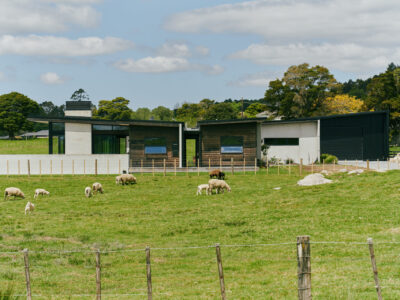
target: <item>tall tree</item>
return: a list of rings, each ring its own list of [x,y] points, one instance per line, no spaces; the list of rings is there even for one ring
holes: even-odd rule
[[[73,101],[88,101],[89,99],[89,95],[86,93],[84,89],[80,88],[73,93],[70,98]]]
[[[342,94],[332,97],[327,97],[324,102],[324,110],[327,115],[339,114],[354,113],[362,111],[362,110],[364,106],[364,102],[362,100],[355,98],[357,97],[346,95],[348,94]]]
[[[39,104],[40,108],[40,114],[44,116],[53,117],[64,117],[65,105],[56,106],[53,102],[49,101],[45,101]]]
[[[181,121],[186,123],[188,127],[193,127],[196,125],[197,121],[201,119],[202,112],[202,108],[199,104],[191,103],[184,103],[183,105],[175,110],[175,116],[178,121]]]
[[[128,106],[130,101],[122,97],[118,97],[112,100],[100,100],[98,109],[94,111],[93,115],[101,119],[112,120],[128,120],[131,118],[132,110]]]
[[[132,117],[133,119],[144,120],[149,120],[151,116],[151,112],[150,109],[146,108],[139,108],[134,112],[132,113]]]
[[[17,92],[13,92],[8,94],[4,94],[0,96],[0,129],[8,132],[10,138],[13,139],[18,132],[33,129],[33,123],[27,120],[28,115],[33,114],[39,114],[39,104],[26,96]]]
[[[159,106],[155,108],[150,112],[155,120],[169,121],[173,119],[173,111],[163,106]]]
[[[266,104],[259,103],[257,102],[258,103],[253,103],[247,107],[247,108],[245,111],[245,116],[251,118],[257,117],[255,116],[260,113],[268,110],[268,108]]]
[[[238,117],[239,111],[235,110],[235,108],[229,103],[218,103],[213,105],[208,109],[204,115],[204,119],[207,120],[220,120],[233,119],[237,119]]]

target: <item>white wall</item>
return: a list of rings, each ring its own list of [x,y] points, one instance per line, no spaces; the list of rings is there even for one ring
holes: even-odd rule
[[[79,174],[95,174],[95,161],[97,158],[97,164],[98,174],[116,174],[120,173],[124,170],[128,171],[129,163],[129,154],[89,155],[62,155],[54,154],[52,155],[0,155],[0,175],[8,175],[28,174],[28,159],[30,164],[30,169],[31,175],[39,175],[41,166],[41,174]],[[19,162],[19,169],[18,166],[18,160]]]
[[[92,129],[91,124],[69,123],[65,123],[65,154],[92,154]]]
[[[269,124],[267,123],[261,125],[261,139],[268,138],[299,138],[299,146],[271,146],[268,151],[268,157],[274,157],[279,158],[282,160],[291,159],[298,164],[302,158],[304,164],[309,164],[315,160],[319,159],[320,153],[319,122],[317,121],[310,121],[306,122],[284,123]]]
[[[66,110],[65,112],[65,116],[69,116],[84,117],[92,117],[92,111],[90,110]]]

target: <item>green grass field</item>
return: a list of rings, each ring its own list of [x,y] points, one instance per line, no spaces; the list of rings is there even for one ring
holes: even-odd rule
[[[48,138],[42,138],[40,139],[18,140],[0,140],[0,154],[48,154]]]
[[[352,242],[366,243],[368,237],[374,238],[378,268],[384,299],[400,299],[400,244],[381,242],[400,242],[399,172],[361,174],[360,176],[334,175],[332,184],[312,187],[296,187],[298,176],[276,175],[272,170],[268,176],[263,172],[256,175],[228,174],[227,181],[232,186],[232,193],[196,196],[196,185],[208,182],[207,174],[174,177],[171,173],[167,176],[138,175],[138,185],[116,186],[113,176],[0,177],[0,187],[18,186],[26,193],[28,199],[0,201],[0,290],[13,282],[16,294],[25,294],[23,254],[19,253],[6,253],[29,248],[30,254],[32,292],[36,299],[65,299],[70,295],[78,295],[72,299],[93,299],[96,290],[95,279],[95,256],[92,252],[60,253],[56,251],[77,250],[90,251],[96,249],[116,251],[102,254],[102,290],[105,299],[144,299],[146,291],[145,254],[144,249],[147,245],[151,247],[153,290],[155,299],[220,299],[215,248],[184,248],[194,246],[209,246],[220,242],[228,299],[297,299],[296,235],[311,235],[311,242],[338,241],[346,243],[312,244],[312,291],[315,299],[376,299],[376,295],[367,245]],[[33,201],[37,209],[30,215],[24,216],[25,203],[33,198],[34,189],[39,187],[49,190],[52,195]],[[96,181],[102,182],[106,192],[89,199],[84,197],[84,188]],[[280,245],[245,247],[231,247],[226,245],[276,244],[289,243]]]

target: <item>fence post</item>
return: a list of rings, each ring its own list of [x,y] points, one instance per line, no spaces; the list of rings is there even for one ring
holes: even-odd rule
[[[121,161],[119,158],[118,165],[118,174],[121,174]]]
[[[325,159],[323,159],[323,170],[325,170]]]
[[[152,175],[154,178],[155,174],[155,170],[154,159],[152,159]]]
[[[199,171],[200,173],[199,166],[200,168],[199,163],[199,159],[197,159],[197,167],[198,175],[199,177]]]
[[[99,160],[95,159],[95,173],[96,177],[98,173],[98,161]]]
[[[109,165],[109,161],[107,158],[107,173],[109,176],[110,172]]]
[[[176,176],[177,175],[176,168],[176,157],[174,160],[174,175]]]
[[[188,167],[189,162],[188,164],[189,161],[187,159],[186,164],[186,175],[189,176],[189,165]]]
[[[163,174],[165,178],[166,175],[166,161],[164,157],[163,162]]]
[[[268,156],[266,156],[266,165],[267,171],[266,173],[268,176],[269,172],[269,163]]]
[[[233,161],[233,157],[231,157],[231,174],[234,174],[234,170]]]
[[[42,162],[43,161],[39,160],[39,174],[41,177],[42,173]]]
[[[86,174],[86,161],[84,158],[83,164],[84,162],[83,173],[85,176]]]
[[[311,289],[311,264],[310,241],[310,236],[297,236],[297,250],[298,272],[298,300],[312,300]]]
[[[147,246],[145,252],[146,250],[146,266],[147,282],[147,286],[148,300],[152,300],[152,288],[151,271],[151,267],[150,252],[150,248],[151,247]]]
[[[97,300],[101,300],[101,269],[100,256],[100,252],[99,248],[96,252],[96,298]]]
[[[291,162],[289,159],[288,169],[289,167],[289,177],[291,174]]]
[[[27,160],[28,174],[29,177],[30,175],[30,160]]]
[[[211,169],[211,158],[209,158],[209,172]]]
[[[378,158],[377,161],[377,169],[380,170],[380,162]]]
[[[368,159],[367,161],[367,170],[369,171],[370,170],[369,161]]]
[[[381,300],[382,300],[381,290],[379,282],[378,273],[375,257],[374,252],[373,242],[372,238],[368,238],[367,241],[369,248],[370,255],[371,259],[372,268],[374,276],[375,286],[377,293],[378,299]]]
[[[246,163],[245,156],[243,159],[243,172],[245,176],[245,171]]]
[[[300,162],[299,171],[299,175],[302,176],[303,163],[303,159],[301,157]]]
[[[74,167],[74,160],[72,160],[72,174],[73,176],[75,172]]]
[[[28,249],[25,249],[23,250],[24,254],[25,272],[26,283],[27,295],[27,300],[31,300],[32,298],[31,294],[30,277],[29,264],[29,260]]]
[[[52,160],[50,160],[50,174],[51,176],[53,171],[52,168],[53,170],[52,165]]]
[[[278,170],[278,175],[280,175],[280,161],[277,162],[278,166],[277,164]]]
[[[141,176],[143,173],[143,159],[141,159],[140,172]]]
[[[388,157],[387,162],[387,168],[389,172],[390,169],[390,162]]]
[[[7,169],[7,176],[9,176],[9,160],[6,161]]]
[[[336,167],[336,161],[334,158],[333,165],[333,170],[335,173]]]
[[[256,176],[257,170],[257,158],[255,158],[254,172]]]
[[[222,158],[220,154],[219,163],[221,172],[222,170]]]
[[[18,175],[20,175],[20,160],[18,160]]]
[[[311,167],[311,172],[313,175],[314,171],[314,162],[312,162]]]
[[[219,244],[216,244],[216,251],[218,270],[219,274],[219,278],[221,293],[221,298],[224,300],[226,299],[225,288],[224,278],[222,260],[221,253]]]

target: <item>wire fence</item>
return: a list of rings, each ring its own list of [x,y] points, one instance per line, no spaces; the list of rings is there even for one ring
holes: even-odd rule
[[[28,299],[78,297],[82,298],[113,299],[139,297],[170,299],[183,298],[268,298],[311,299],[311,295],[324,298],[333,294],[338,298],[362,299],[386,296],[394,299],[400,297],[399,254],[400,241],[380,241],[375,243],[369,238],[367,242],[353,241],[311,241],[308,236],[299,236],[297,242],[199,245],[195,246],[109,249],[36,250],[10,251],[0,248],[0,293],[4,293],[3,287],[12,286],[14,291],[12,295],[24,297]]]

